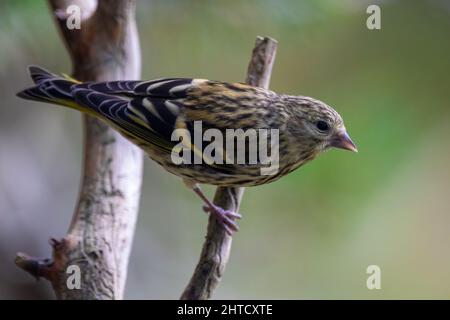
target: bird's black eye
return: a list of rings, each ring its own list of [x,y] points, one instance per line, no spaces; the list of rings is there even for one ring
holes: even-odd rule
[[[316,123],[317,130],[318,129],[323,132],[325,132],[329,130],[329,124],[327,122],[320,120]]]

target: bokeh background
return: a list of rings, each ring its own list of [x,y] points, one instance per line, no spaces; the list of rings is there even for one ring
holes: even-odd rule
[[[270,88],[278,92],[309,95],[328,102],[343,115],[349,131],[359,148],[359,154],[333,150],[297,171],[273,184],[247,189],[241,208],[244,218],[240,223],[241,231],[235,235],[230,261],[215,298],[337,299],[450,298],[450,108],[450,6],[447,0],[399,1],[320,0],[206,1],[140,1],[137,18],[144,60],[142,78],[175,77],[195,77],[231,81],[243,81],[255,36],[264,35],[276,38],[280,43]],[[51,18],[45,1],[25,0],[2,0],[0,4],[0,299],[52,298],[53,294],[47,281],[34,282],[32,278],[14,266],[15,251],[23,251],[38,256],[50,256],[47,238],[64,236],[77,197],[82,155],[81,115],[74,111],[54,106],[22,101],[14,93],[31,83],[25,70],[28,64],[39,64],[55,72],[70,72],[70,61]],[[126,297],[130,299],[178,298],[190,277],[198,258],[208,220],[200,210],[201,202],[174,176],[168,174],[150,160],[146,160],[141,209],[129,269]],[[366,28],[367,4],[380,4],[382,30],[371,31]],[[366,268],[373,264],[381,266],[382,290],[368,290]],[[214,189],[208,186],[208,194],[212,196]]]

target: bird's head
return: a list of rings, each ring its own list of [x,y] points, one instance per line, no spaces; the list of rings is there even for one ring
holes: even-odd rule
[[[357,152],[356,146],[348,135],[341,116],[331,107],[320,101],[312,98],[299,96],[289,96],[285,98],[290,115],[290,119],[288,122],[288,128],[295,139],[298,146],[302,151],[306,152],[311,151],[314,155],[333,147],[348,150],[353,152]]]

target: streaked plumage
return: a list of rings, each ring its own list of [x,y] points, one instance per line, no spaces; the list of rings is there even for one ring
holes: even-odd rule
[[[322,102],[308,97],[298,96],[280,95],[268,90],[239,83],[230,83],[200,79],[170,78],[147,81],[119,81],[90,83],[78,83],[73,80],[56,76],[38,67],[30,67],[30,74],[36,85],[19,93],[22,98],[64,105],[92,115],[105,121],[134,143],[142,148],[150,157],[161,165],[168,171],[180,177],[189,185],[195,187],[197,183],[227,186],[252,186],[271,182],[292,171],[313,158],[322,151],[334,146],[352,150],[356,149],[346,133],[342,119],[337,112]],[[193,121],[202,121],[204,130],[214,128],[224,132],[228,129],[279,129],[279,169],[276,175],[260,175],[261,164],[192,164],[176,165],[172,162],[171,153],[177,142],[171,140],[172,132],[178,128],[185,128],[193,134]],[[329,129],[323,133],[318,127],[320,122],[325,122]]]

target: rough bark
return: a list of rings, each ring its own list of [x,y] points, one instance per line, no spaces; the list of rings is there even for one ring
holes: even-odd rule
[[[84,116],[84,166],[78,202],[67,235],[61,240],[51,240],[53,251],[53,259],[38,259],[19,253],[16,258],[16,264],[36,277],[44,277],[51,282],[58,299],[123,299],[128,262],[137,217],[141,186],[143,157],[141,151],[103,123],[88,116]],[[73,63],[73,77],[82,81],[100,81],[126,79],[138,79],[140,75],[140,52],[138,36],[134,17],[135,11],[135,0],[103,0],[98,2],[94,0],[49,0],[50,6]],[[68,30],[66,22],[67,18],[66,8],[72,4],[80,7],[82,20],[81,29]],[[81,273],[81,289],[68,289],[67,280],[73,273],[66,273],[70,265],[79,266]]]
[[[230,254],[232,239],[218,222],[214,215],[210,215],[208,225],[206,238],[203,246],[199,261],[191,278],[181,297],[182,300],[202,300],[211,298],[221,279]],[[267,37],[257,37],[255,45],[248,68],[246,82],[251,85],[268,88],[272,69],[276,53],[277,43],[275,40]],[[215,194],[214,203],[222,208],[234,211],[238,211],[243,194],[245,188],[236,188],[218,187]]]

